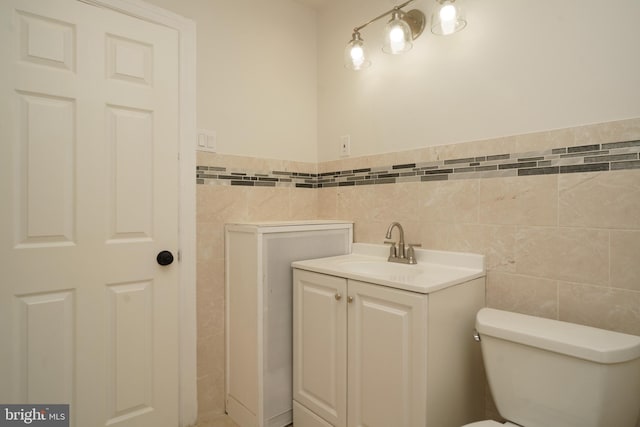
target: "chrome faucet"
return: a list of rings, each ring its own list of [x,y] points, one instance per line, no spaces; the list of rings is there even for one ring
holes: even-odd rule
[[[397,258],[405,258],[405,247],[404,230],[399,222],[392,222],[389,226],[386,233],[385,238],[390,240],[392,236],[393,227],[397,227],[399,232],[399,236],[398,249],[396,255]],[[392,243],[392,249],[395,249],[395,242],[384,242],[387,243]],[[389,257],[391,258],[391,253]]]
[[[393,228],[396,227],[399,232],[399,240],[396,247],[396,242],[392,241],[385,241],[385,243],[390,244],[390,251],[388,259],[389,262],[395,262],[409,264],[416,264],[414,249],[415,246],[422,246],[419,244],[409,244],[407,250],[405,243],[404,230],[399,222],[392,222],[388,228],[385,237],[387,239],[391,239]]]

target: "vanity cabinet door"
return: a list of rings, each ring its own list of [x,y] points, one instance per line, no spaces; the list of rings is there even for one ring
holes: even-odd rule
[[[294,342],[294,352],[293,394],[294,400],[336,427],[346,427],[347,333],[347,279],[294,269],[294,320],[293,324]]]
[[[427,323],[427,296],[410,292],[349,280],[348,285],[348,297],[353,299],[348,305],[348,425],[374,427],[409,427],[426,425],[427,341],[426,333]]]

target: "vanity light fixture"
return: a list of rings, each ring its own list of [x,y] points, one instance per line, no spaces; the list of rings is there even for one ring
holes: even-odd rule
[[[452,34],[461,30],[467,25],[463,11],[459,6],[455,4],[455,0],[436,0],[439,4],[438,8],[433,13],[431,17],[431,32],[437,35],[447,35]]]
[[[370,24],[391,14],[391,18],[384,29],[384,43],[382,48],[383,52],[391,54],[401,54],[411,49],[413,41],[422,34],[426,19],[424,13],[414,8],[405,13],[402,9],[416,0],[408,0],[363,24],[353,29],[352,38],[347,45],[344,52],[344,63],[346,68],[357,71],[368,67],[372,64],[368,58],[365,44],[359,32]],[[460,8],[454,4],[455,0],[435,0],[440,4],[431,19],[431,30],[434,34],[443,35],[449,35],[464,28],[467,24]]]

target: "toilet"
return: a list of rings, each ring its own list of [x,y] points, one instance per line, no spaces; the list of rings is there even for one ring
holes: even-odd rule
[[[489,420],[468,424],[464,427],[637,427],[640,415],[640,337],[590,327],[487,308],[483,308],[476,315],[476,327],[481,346],[488,383],[499,413],[509,422],[503,423]]]

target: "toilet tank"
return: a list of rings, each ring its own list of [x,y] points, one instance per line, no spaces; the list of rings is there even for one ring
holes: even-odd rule
[[[499,413],[509,421],[528,427],[636,427],[640,413],[640,337],[575,324],[485,308],[479,311],[476,318],[476,328],[480,336],[482,352],[489,385]]]

